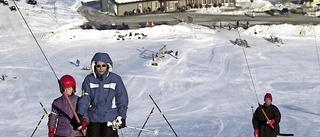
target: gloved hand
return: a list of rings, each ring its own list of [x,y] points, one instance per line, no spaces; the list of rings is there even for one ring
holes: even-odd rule
[[[270,119],[272,120],[268,120],[267,123],[270,127],[271,126],[274,124],[274,119]]]
[[[125,119],[121,119],[121,123],[122,122],[120,126],[119,125],[119,129],[126,127],[126,123]]]
[[[80,121],[82,120],[83,116],[84,115],[78,114],[77,115]]]
[[[255,129],[254,132],[254,137],[258,137],[258,133],[259,133],[258,129]]]
[[[82,120],[79,127],[78,126],[78,130],[82,130],[86,129],[87,125],[87,121],[86,120]]]
[[[54,137],[54,134],[55,128],[49,128],[49,130],[48,137]]]

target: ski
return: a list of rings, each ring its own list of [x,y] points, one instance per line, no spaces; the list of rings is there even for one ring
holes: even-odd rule
[[[294,134],[289,134],[279,133],[278,136],[294,136]]]

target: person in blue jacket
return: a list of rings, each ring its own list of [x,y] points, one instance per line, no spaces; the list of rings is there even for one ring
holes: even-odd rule
[[[126,114],[129,101],[127,91],[121,77],[115,73],[111,72],[113,67],[113,63],[111,59],[107,53],[96,53],[92,59],[92,68],[93,72],[85,77],[82,86],[82,95],[79,100],[77,106],[77,113],[80,119],[87,111],[89,118],[89,123],[87,127],[87,137],[118,137],[117,129],[113,129],[112,126],[108,125],[108,122],[112,122],[120,116],[121,116],[121,125],[117,128],[122,128],[126,127],[126,123],[125,119],[127,118]]]

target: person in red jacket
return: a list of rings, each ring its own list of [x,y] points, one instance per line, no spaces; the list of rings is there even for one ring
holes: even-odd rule
[[[281,118],[281,114],[279,110],[276,106],[271,103],[272,101],[272,97],[271,93],[266,93],[264,99],[265,103],[264,104],[259,106],[255,111],[253,115],[252,121],[254,130],[254,137],[275,137],[280,133],[280,129],[279,125]]]
[[[62,96],[55,99],[52,104],[52,109],[50,115],[49,113],[48,126],[48,131],[49,129],[48,137],[83,137],[83,135],[80,131],[85,129],[89,120],[88,119],[87,115],[86,115],[81,119],[85,119],[81,124],[77,123],[77,122],[65,96],[63,94]],[[59,81],[60,86],[62,95],[65,91],[66,92],[70,101],[74,107],[75,108],[79,98],[76,94],[75,96],[76,88],[76,84],[75,80],[72,76],[68,75],[63,75]]]

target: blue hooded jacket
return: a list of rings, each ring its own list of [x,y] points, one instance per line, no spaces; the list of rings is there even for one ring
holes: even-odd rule
[[[102,123],[111,121],[115,120],[119,116],[125,119],[126,117],[128,103],[129,103],[127,91],[123,82],[120,76],[112,72],[111,73],[113,63],[111,59],[107,53],[96,53],[92,59],[92,67],[93,72],[85,77],[82,86],[82,95],[79,100],[77,107],[77,113],[81,115],[85,114],[87,111],[89,118],[90,122],[98,122]],[[98,74],[95,69],[95,62],[101,61],[107,64],[109,67],[108,71],[102,75]]]

